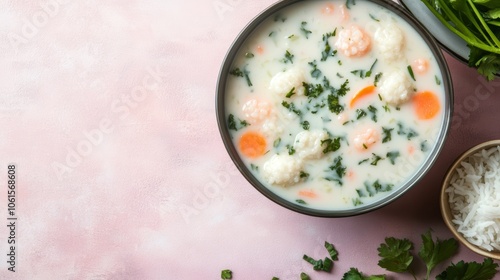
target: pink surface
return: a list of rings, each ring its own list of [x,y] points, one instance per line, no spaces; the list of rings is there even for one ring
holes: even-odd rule
[[[279,207],[259,194],[236,170],[222,144],[215,119],[214,97],[217,75],[224,56],[232,41],[244,25],[274,0],[249,1],[231,0],[177,1],[165,0],[137,1],[17,1],[9,0],[0,2],[0,219],[7,225],[7,166],[15,163],[17,172],[16,273],[8,271],[9,229],[5,226],[0,227],[0,279],[220,279],[220,270],[228,268],[234,272],[234,279],[298,279],[301,271],[307,272],[315,279],[339,279],[352,266],[366,273],[394,275],[378,267],[377,246],[388,236],[412,239],[419,248],[420,234],[431,228],[440,239],[452,237],[439,216],[438,199],[442,179],[448,167],[459,154],[482,141],[500,138],[498,127],[500,96],[500,79],[487,84],[471,69],[447,55],[456,88],[454,123],[444,149],[435,165],[424,180],[398,200],[386,207],[362,216],[338,219],[321,219],[298,214]],[[334,244],[341,253],[332,274],[313,272],[311,266],[302,260],[303,253],[317,258],[327,256],[322,246],[325,240]],[[482,261],[481,257],[462,247],[453,260]],[[413,279],[408,275],[396,275],[396,279]]]

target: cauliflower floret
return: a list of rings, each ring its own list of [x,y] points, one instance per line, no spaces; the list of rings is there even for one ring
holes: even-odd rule
[[[302,70],[298,68],[293,68],[283,72],[279,72],[272,78],[270,82],[269,89],[276,94],[284,97],[287,94],[293,89],[294,89],[295,94],[299,96],[304,94],[304,90],[303,83],[305,81],[304,74]]]
[[[371,44],[371,40],[368,34],[359,27],[355,25],[350,27],[342,30],[337,34],[337,40],[335,43],[335,45],[340,52],[349,57],[356,57],[361,56],[365,54],[370,50]]]
[[[273,115],[272,115],[262,123],[262,128],[261,130],[264,135],[270,138],[276,138],[276,136],[281,135],[283,134],[284,130],[284,129],[283,125],[279,122],[277,117]]]
[[[409,100],[412,95],[414,91],[414,86],[409,75],[405,71],[399,70],[400,71],[395,71],[386,75],[386,74],[383,75],[379,85],[379,90],[380,94],[384,100],[390,104],[395,105],[399,105]]]
[[[272,112],[272,107],[270,103],[266,101],[263,101],[255,99],[252,99],[248,101],[243,105],[242,110],[245,116],[245,118],[249,123],[254,124],[262,122],[264,120],[270,116]]]
[[[278,185],[287,186],[295,184],[300,181],[300,173],[302,170],[302,161],[295,157],[285,154],[280,155],[276,154],[269,159],[264,165],[262,170],[262,174],[265,180],[270,184],[274,184]]]
[[[318,130],[316,131],[305,131],[301,132],[296,136],[294,144],[294,149],[296,150],[296,154],[301,158],[306,159],[320,159],[323,155],[322,141],[328,139],[328,134],[324,131]]]
[[[375,33],[374,37],[378,51],[383,59],[389,62],[396,61],[402,58],[404,54],[403,51],[405,44],[405,40],[403,31],[395,24],[391,22],[390,23],[378,28]]]

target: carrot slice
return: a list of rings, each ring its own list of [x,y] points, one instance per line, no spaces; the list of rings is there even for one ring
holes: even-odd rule
[[[263,155],[266,151],[267,143],[265,137],[261,134],[257,132],[249,131],[242,135],[239,141],[239,147],[241,152],[246,156],[250,158],[256,158]]]
[[[360,90],[352,99],[350,103],[350,107],[353,108],[356,102],[357,102],[361,99],[375,92],[375,88],[377,88],[373,85],[370,85]]]
[[[429,91],[426,91],[415,94],[413,98],[413,101],[416,115],[419,119],[426,120],[434,118],[440,110],[440,102],[438,97],[433,93]]]
[[[317,194],[312,190],[300,190],[298,194],[300,195],[298,196],[309,198],[316,198],[317,196]]]

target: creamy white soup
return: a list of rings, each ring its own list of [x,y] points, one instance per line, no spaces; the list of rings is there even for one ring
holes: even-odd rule
[[[445,94],[439,67],[430,49],[416,31],[405,21],[388,9],[367,1],[305,1],[294,4],[280,11],[261,24],[244,43],[232,65],[226,87],[226,118],[233,142],[241,157],[256,178],[273,192],[287,200],[311,208],[328,210],[353,208],[371,204],[397,190],[424,162],[435,143],[444,115]]]

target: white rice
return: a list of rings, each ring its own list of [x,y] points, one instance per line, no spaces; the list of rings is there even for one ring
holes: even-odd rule
[[[489,251],[500,251],[500,146],[482,150],[464,160],[457,169],[450,182],[450,186],[446,189],[453,217],[452,221],[455,225],[458,232],[462,234],[469,242],[479,247]]]

